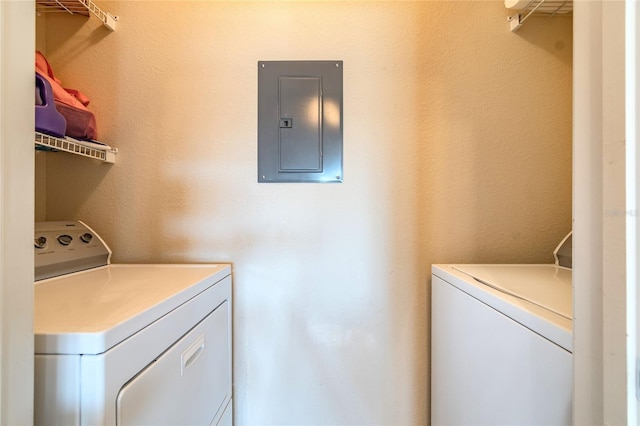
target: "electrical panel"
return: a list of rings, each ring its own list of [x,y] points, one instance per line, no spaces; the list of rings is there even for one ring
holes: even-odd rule
[[[343,163],[342,159],[343,137],[342,115],[343,65],[342,61],[259,61],[258,66],[258,182],[343,182]]]

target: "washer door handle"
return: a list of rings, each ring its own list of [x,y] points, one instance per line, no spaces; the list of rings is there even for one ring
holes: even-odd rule
[[[181,376],[184,376],[186,369],[190,367],[200,356],[203,352],[205,348],[205,335],[203,332],[181,355]]]

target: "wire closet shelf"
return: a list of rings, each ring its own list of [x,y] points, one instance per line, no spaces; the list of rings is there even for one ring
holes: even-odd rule
[[[117,153],[117,148],[112,148],[107,146],[103,147],[98,147],[93,144],[77,140],[68,137],[60,138],[35,131],[35,144],[39,146],[44,147],[49,150],[66,152],[103,161],[107,163],[115,163],[115,157]]]
[[[116,24],[118,17],[102,10],[94,3],[90,0],[36,0],[36,11],[41,13],[56,12],[64,12],[72,14],[76,14],[89,17],[92,13],[96,17],[111,31],[115,31]]]

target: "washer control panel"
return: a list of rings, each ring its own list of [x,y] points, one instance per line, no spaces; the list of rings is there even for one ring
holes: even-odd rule
[[[34,240],[35,276],[36,281],[92,268],[108,265],[110,261],[111,251],[104,241],[94,231],[81,221],[60,221],[56,222],[36,222]]]

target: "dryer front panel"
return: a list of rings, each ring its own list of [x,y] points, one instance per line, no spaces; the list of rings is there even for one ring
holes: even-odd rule
[[[117,398],[117,425],[209,425],[222,411],[231,396],[231,391],[229,302],[225,301],[165,352],[150,364],[130,381],[122,387]]]

